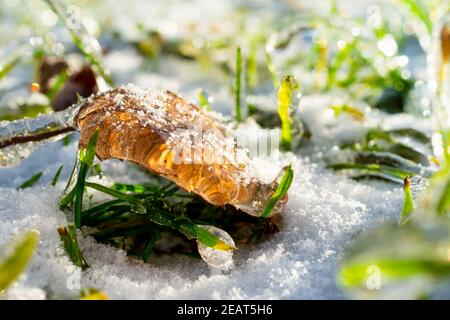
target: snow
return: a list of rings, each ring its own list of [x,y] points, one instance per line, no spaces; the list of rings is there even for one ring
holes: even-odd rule
[[[239,245],[234,255],[234,266],[232,270],[224,273],[210,268],[201,260],[179,255],[154,256],[146,263],[126,255],[124,251],[97,242],[92,238],[78,234],[82,249],[90,268],[82,273],[72,265],[63,250],[56,230],[60,226],[67,224],[65,213],[59,210],[57,204],[74,161],[76,138],[69,146],[61,147],[61,141],[53,142],[43,146],[15,168],[0,169],[0,243],[4,243],[15,234],[35,227],[41,234],[39,246],[27,270],[7,293],[7,298],[13,299],[76,298],[81,287],[96,287],[115,299],[290,299],[333,299],[346,297],[336,283],[336,272],[344,250],[358,234],[381,223],[397,221],[402,205],[402,192],[399,186],[378,182],[364,183],[351,180],[327,170],[322,162],[316,160],[317,154],[296,155],[289,153],[254,160],[266,177],[273,178],[285,164],[292,162],[295,178],[289,193],[289,201],[283,214],[284,218],[282,230],[266,242],[255,245]],[[146,181],[141,172],[128,163],[108,159],[103,165],[106,177],[112,180],[131,182]],[[28,189],[18,191],[14,189],[33,173],[41,170],[45,173],[38,184]],[[50,187],[50,181],[60,164],[65,164],[62,176],[56,187]],[[319,103],[310,109],[318,108]]]

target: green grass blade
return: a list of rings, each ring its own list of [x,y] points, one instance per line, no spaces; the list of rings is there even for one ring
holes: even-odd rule
[[[235,94],[235,115],[237,123],[242,122],[242,115],[241,104],[242,100],[241,93],[242,63],[242,59],[241,48],[237,47],[236,51],[235,80],[234,92]]]
[[[8,288],[20,275],[28,264],[38,243],[39,234],[36,230],[31,230],[8,244],[8,251],[12,246],[12,253],[0,261],[0,292]]]
[[[25,189],[32,186],[42,177],[43,173],[44,172],[39,172],[33,176],[18,187],[17,190],[24,189]]]
[[[404,180],[404,198],[403,207],[399,223],[402,225],[406,224],[406,223],[409,219],[410,215],[414,208],[414,204],[411,192],[410,184],[410,180],[407,176]]]
[[[280,183],[275,192],[268,202],[261,216],[261,217],[266,218],[269,216],[278,201],[286,195],[293,181],[294,175],[291,165],[289,165],[286,169],[286,171],[283,176]]]
[[[111,207],[122,203],[123,201],[119,199],[113,199],[115,200],[108,201],[95,206],[88,209],[82,212],[83,220],[84,218],[88,218],[90,217],[106,211],[107,209]]]
[[[326,167],[335,170],[349,170],[347,169],[359,170],[363,172],[372,173],[378,173],[398,178],[394,181],[398,181],[398,179],[401,179],[400,183],[408,176],[413,176],[417,174],[416,172],[403,170],[387,166],[376,164],[366,164],[344,163],[338,163],[334,164],[331,164]]]
[[[96,190],[110,195],[118,199],[135,204],[140,204],[139,200],[131,196],[111,188],[102,185],[97,183],[87,182],[86,181],[85,186],[91,188],[96,189]]]
[[[74,190],[75,194],[74,193],[75,206],[74,204],[75,215],[74,220],[76,228],[81,228],[82,222],[82,208],[84,189],[86,181],[87,174],[89,170],[93,163],[96,151],[96,146],[98,138],[99,130],[97,129],[90,138],[88,144],[86,148],[80,150],[79,154],[80,164],[77,180]]]
[[[437,211],[439,214],[444,216],[449,214],[450,212],[450,180],[448,180],[443,189],[439,200],[437,204]]]
[[[76,186],[75,185],[74,208],[75,214],[74,218],[76,228],[81,228],[82,222],[82,207],[85,181],[88,169],[86,164],[82,162],[81,161],[79,173]]]
[[[99,130],[97,128],[90,138],[88,144],[86,148],[80,150],[80,161],[84,163],[89,167],[93,166],[94,157],[95,159],[97,141],[98,141]]]
[[[296,91],[298,88],[298,84],[293,76],[287,75],[282,80],[277,93],[278,97],[278,114],[280,118],[282,126],[281,129],[281,146],[284,150],[289,151],[292,149],[292,128],[291,109],[293,106]]]
[[[53,178],[52,179],[51,185],[54,187],[58,181],[61,174],[62,170],[64,166],[65,165],[61,165],[57,170]]]
[[[205,94],[204,90],[199,90],[197,94],[197,95],[199,102],[201,108],[208,111],[211,111],[212,109],[211,105],[208,100]]]
[[[66,82],[68,78],[68,75],[66,69],[58,74],[54,82],[50,88],[47,94],[47,96],[51,101],[55,96],[60,90]]]
[[[160,232],[158,228],[155,228],[150,232],[148,241],[144,249],[144,251],[142,257],[143,261],[146,262],[147,262],[151,255],[153,247],[155,243],[160,237]]]
[[[58,232],[64,248],[71,261],[77,266],[84,270],[89,267],[83,256],[79,247],[76,232],[75,226],[72,224],[70,224],[66,227],[62,227],[58,228]]]
[[[3,66],[0,65],[0,80],[2,79],[9,74],[10,71],[19,63],[20,59],[20,57],[16,57],[14,58]]]
[[[141,184],[130,184],[118,183],[114,183],[113,187],[112,188],[118,191],[123,192],[143,193],[149,190],[143,185]]]
[[[193,228],[194,230],[196,239],[201,242],[207,246],[217,250],[229,250],[234,249],[236,248],[230,246],[211,233],[207,230],[197,225],[196,224]]]

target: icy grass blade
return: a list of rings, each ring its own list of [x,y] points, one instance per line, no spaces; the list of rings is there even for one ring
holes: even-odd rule
[[[376,164],[366,164],[339,163],[335,164],[331,164],[326,167],[336,170],[342,170],[353,169],[358,170],[369,173],[381,174],[391,176],[402,180],[409,176],[415,175],[417,173],[410,171],[406,171],[387,166]]]
[[[58,182],[60,176],[63,168],[64,166],[65,165],[61,165],[57,170],[53,178],[52,179],[51,185],[54,187],[55,187],[57,182]]]
[[[358,151],[354,152],[343,152],[339,154],[333,154],[326,160],[328,164],[327,167],[336,170],[350,170],[350,174],[357,173],[390,177],[391,177],[393,181],[403,184],[404,177],[410,176],[421,175],[428,178],[432,173],[432,169],[418,164],[393,153],[373,151]]]
[[[234,88],[235,98],[235,114],[236,120],[238,123],[242,122],[242,117],[241,102],[242,100],[241,93],[242,61],[241,47],[237,47],[236,51],[235,74],[235,84]]]
[[[404,180],[404,199],[402,211],[400,219],[399,224],[403,225],[406,224],[410,217],[411,212],[414,210],[414,204],[411,191],[410,183],[410,179],[411,178],[407,177]]]
[[[69,32],[71,36],[74,43],[85,57],[90,64],[95,67],[99,74],[105,81],[109,86],[114,87],[114,82],[105,70],[99,59],[91,50],[87,49],[83,43],[82,37],[85,35],[80,35],[76,32],[74,28],[67,23],[68,19],[65,14],[58,0],[43,0],[48,4],[51,9],[58,17],[63,24]]]
[[[417,141],[424,144],[430,144],[431,142],[429,136],[422,132],[421,131],[410,128],[404,128],[402,129],[395,129],[384,131],[387,133],[392,136],[408,137],[412,138]]]
[[[201,242],[208,247],[210,247],[216,250],[227,250],[236,249],[235,247],[224,242],[214,235],[209,231],[201,227],[202,226],[194,225],[193,228],[196,235],[197,240]]]
[[[278,114],[280,118],[282,126],[281,131],[281,147],[287,151],[291,151],[292,147],[292,129],[291,108],[296,108],[292,105],[294,105],[295,94],[298,89],[298,85],[294,77],[290,75],[286,75],[282,80],[277,93],[278,99]]]
[[[72,224],[70,224],[66,227],[62,227],[58,228],[58,232],[61,240],[63,244],[64,249],[69,257],[73,264],[79,267],[83,270],[87,269],[89,267],[83,256],[79,247],[76,232],[76,227]]]
[[[147,211],[147,215],[150,220],[156,224],[168,227],[177,230],[185,235],[189,239],[196,239],[204,244],[209,247],[219,250],[230,250],[235,248],[230,246],[223,242],[218,238],[208,231],[198,226],[185,216],[181,216],[177,217],[172,214],[160,209],[156,208],[149,208]]]
[[[82,289],[80,295],[80,300],[109,300],[109,299],[108,295],[101,291],[94,288],[85,288],[87,289]]]
[[[33,176],[18,187],[17,190],[24,189],[25,189],[32,186],[42,177],[43,173],[44,172],[39,172]]]
[[[261,213],[261,217],[266,218],[269,216],[278,201],[286,195],[293,181],[294,175],[291,165],[289,165],[286,169],[286,171],[283,176],[280,183],[277,188],[275,192],[268,202],[262,214]]]
[[[20,275],[28,264],[38,243],[39,235],[38,231],[35,230],[31,230],[6,245],[5,249],[7,252],[5,257],[1,257],[0,264],[0,293],[11,285]]]
[[[432,153],[430,141],[424,134],[418,131],[406,129],[398,130],[390,130],[386,131],[379,128],[372,128],[367,133],[363,141],[358,141],[349,144],[345,144],[341,146],[344,149],[350,149],[356,151],[383,152],[388,153],[392,153],[426,167],[430,167],[430,160],[428,155]],[[407,145],[398,140],[400,136],[412,141]],[[423,150],[427,150],[430,152],[417,151],[419,145]]]
[[[201,257],[209,266],[223,270],[228,270],[232,268],[233,262],[232,258],[233,256],[233,251],[226,249],[229,248],[234,248],[235,246],[234,242],[231,236],[223,230],[213,226],[207,225],[200,225],[196,227],[204,230],[211,234],[218,239],[223,243],[226,244],[227,248],[223,248],[223,246],[207,246],[205,242],[197,241],[198,251]]]

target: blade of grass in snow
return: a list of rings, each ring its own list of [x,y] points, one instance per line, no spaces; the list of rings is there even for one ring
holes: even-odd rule
[[[81,228],[82,222],[81,220],[82,218],[81,214],[85,182],[89,168],[92,166],[94,160],[98,135],[98,128],[94,133],[89,140],[88,145],[85,149],[80,149],[80,167],[76,186],[75,187],[75,216],[74,220],[76,228]]]
[[[83,270],[87,269],[89,267],[83,256],[79,247],[76,232],[75,226],[72,224],[70,224],[66,227],[62,227],[58,228],[58,232],[60,236],[61,241],[63,242],[63,246],[67,254],[72,262]]]
[[[404,199],[402,211],[399,223],[402,225],[406,224],[410,217],[411,212],[414,210],[414,204],[411,192],[410,181],[409,177],[404,178]]]
[[[331,164],[326,167],[336,170],[354,169],[363,171],[367,171],[369,173],[373,172],[374,173],[379,173],[386,174],[392,176],[396,178],[404,179],[408,176],[412,176],[418,173],[410,171],[405,171],[391,167],[386,166],[377,164],[360,164],[340,163],[335,164]]]
[[[235,98],[235,116],[237,123],[242,122],[242,115],[241,104],[242,100],[241,93],[241,87],[242,59],[241,48],[237,46],[236,52],[235,73],[235,84],[234,88]]]
[[[54,187],[58,181],[61,173],[64,166],[65,165],[61,165],[57,170],[52,180],[51,186],[52,185]]]
[[[292,169],[290,164],[286,169],[286,171],[283,176],[279,185],[276,190],[274,194],[270,199],[263,212],[260,216],[264,218],[268,217],[278,201],[286,195],[292,183],[294,176],[293,170]]]
[[[60,208],[64,209],[66,207],[72,202],[75,201],[75,216],[74,221],[77,228],[81,228],[81,217],[83,196],[86,177],[89,170],[93,163],[95,155],[96,147],[98,136],[98,128],[93,134],[89,140],[87,147],[80,150],[78,158],[79,158],[79,164],[77,180],[74,187],[60,202]],[[70,184],[70,178],[69,181]]]
[[[18,187],[17,190],[21,189],[25,189],[32,186],[42,177],[43,173],[44,172],[39,172],[33,176]]]
[[[291,108],[293,108],[294,101],[296,92],[298,88],[298,85],[294,77],[290,75],[286,75],[282,80],[278,90],[278,112],[281,122],[282,126],[281,131],[281,147],[287,151],[291,151],[292,147],[292,129]]]
[[[0,261],[0,293],[11,285],[20,275],[28,264],[38,243],[39,234],[36,230],[31,230],[18,238],[7,244],[6,250],[8,250],[8,254]]]

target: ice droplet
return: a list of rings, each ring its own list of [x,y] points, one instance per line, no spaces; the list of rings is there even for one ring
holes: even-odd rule
[[[219,250],[209,247],[198,241],[197,240],[198,247],[198,251],[202,259],[211,267],[223,270],[228,270],[232,268],[233,262],[233,250]],[[228,245],[234,248],[235,244],[232,238],[228,233],[223,230],[213,226],[201,225],[200,227],[208,231],[217,237],[222,241]]]

